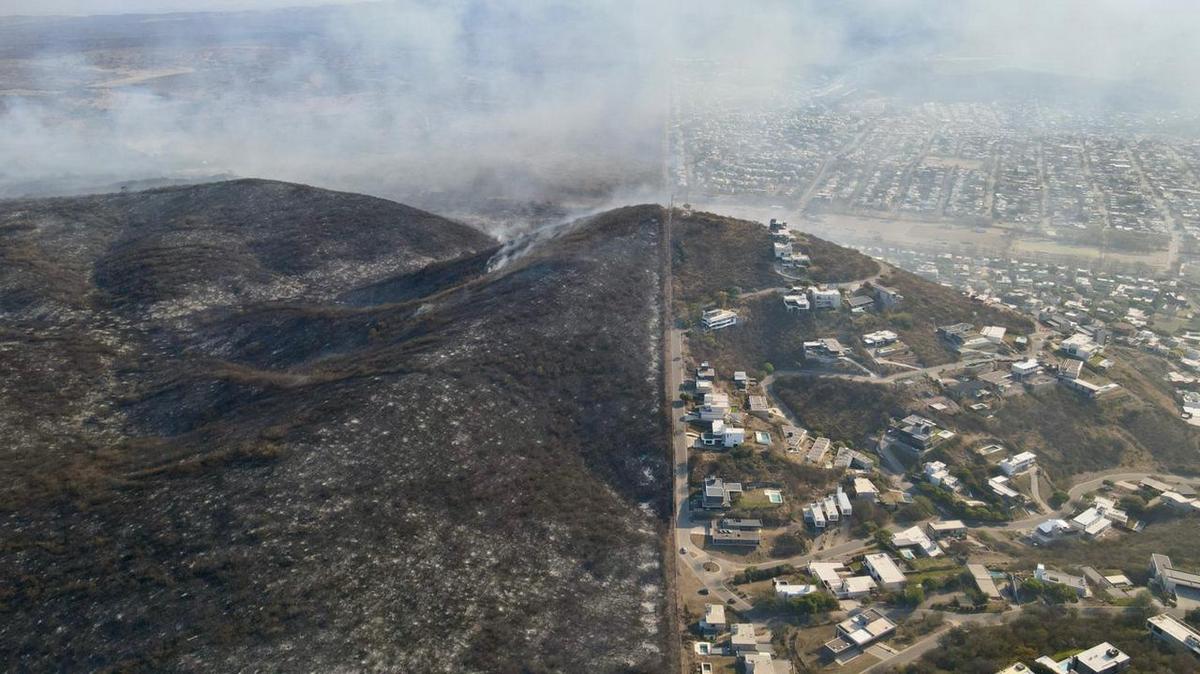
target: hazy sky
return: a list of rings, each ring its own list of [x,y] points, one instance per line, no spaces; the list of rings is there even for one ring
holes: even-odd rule
[[[348,10],[231,17],[192,22],[228,46],[259,39],[254,31],[297,28],[297,32],[274,40],[269,58],[234,49],[230,58],[246,58],[250,67],[238,71],[208,62],[148,62],[146,66],[196,68],[175,90],[116,87],[91,120],[64,119],[35,96],[0,100],[0,181],[65,175],[102,165],[114,174],[144,177],[180,164],[343,187],[372,189],[362,178],[401,184],[500,180],[543,171],[577,183],[573,169],[587,175],[593,164],[621,172],[611,155],[652,157],[661,139],[672,63],[699,57],[741,67],[736,76],[777,88],[789,85],[788,75],[805,66],[843,66],[887,60],[916,68],[932,59],[980,58],[977,67],[1025,67],[1105,80],[1134,80],[1182,95],[1189,104],[1200,101],[1200,2],[1179,0],[996,0],[740,0],[389,0]],[[28,38],[37,63],[26,71],[44,79],[33,88],[68,95],[80,91],[55,79],[64,71],[93,72],[113,66],[102,54],[71,51],[95,20],[73,19],[36,33],[18,24],[15,35]],[[212,11],[321,4],[291,0],[0,0],[0,14]],[[167,35],[161,56],[197,53],[190,34],[169,33],[158,20],[122,24],[137,36]]]
[[[228,11],[279,8],[297,6],[343,4],[362,0],[0,0],[0,15],[87,15],[129,13],[192,12],[201,11]]]

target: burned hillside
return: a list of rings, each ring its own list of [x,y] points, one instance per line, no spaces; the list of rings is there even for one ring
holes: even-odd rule
[[[630,207],[564,226],[488,270],[497,242],[467,227],[387,201],[262,181],[238,182],[71,199],[1,202],[0,430],[7,439],[7,479],[0,495],[0,659],[7,669],[272,670],[519,671],[661,671],[667,658],[660,532],[669,509],[660,377],[660,207]]]

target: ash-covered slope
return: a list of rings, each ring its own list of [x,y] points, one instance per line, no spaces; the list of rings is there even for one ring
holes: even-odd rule
[[[564,228],[489,271],[496,244],[471,229],[389,202],[275,183],[240,181],[133,194],[0,204],[0,289],[0,426],[7,477],[0,489],[0,657],[5,669],[94,669],[334,671],[661,671],[667,658],[660,528],[669,508],[659,374],[660,208],[624,208]]]

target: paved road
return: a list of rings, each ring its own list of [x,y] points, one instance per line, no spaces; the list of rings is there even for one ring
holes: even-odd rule
[[[926,375],[933,376],[950,370],[959,369],[972,364],[995,360],[994,354],[979,354],[986,357],[977,358],[967,361],[957,361],[940,365],[912,369],[885,376],[871,375],[860,375],[841,373],[818,369],[778,369],[770,375],[763,379],[762,385],[766,388],[779,377],[831,378],[879,384],[885,384]]]
[[[683,407],[674,407],[681,391],[684,374],[684,366],[682,341],[683,331],[677,328],[671,328],[668,333],[666,358],[668,370],[666,380],[671,399],[669,405],[674,463],[673,470],[674,475],[673,494],[675,508],[674,549],[679,556],[679,568],[686,569],[708,590],[708,596],[714,601],[720,601],[742,612],[750,611],[753,607],[751,603],[739,597],[726,587],[725,580],[746,565],[738,565],[736,570],[731,570],[732,563],[716,559],[701,547],[692,542],[692,533],[704,534],[704,522],[693,522],[689,508],[688,472],[688,455],[689,451]],[[718,571],[709,571],[704,568],[706,563],[714,563],[719,565]]]
[[[1039,508],[1043,514],[1050,513],[1054,511],[1042,498],[1040,491],[1039,467],[1035,465],[1029,472],[1030,476],[1030,490],[1032,499]]]
[[[1072,503],[1086,493],[1098,490],[1105,480],[1116,481],[1131,481],[1136,482],[1144,478],[1156,476],[1169,482],[1189,484],[1194,487],[1200,484],[1200,478],[1195,478],[1176,476],[1161,472],[1121,472],[1125,469],[1114,469],[1114,470],[1091,474],[1083,481],[1077,483],[1068,490],[1069,499],[1057,510],[1050,509],[1048,505],[1046,514],[1035,514],[1021,520],[1016,520],[998,525],[979,527],[972,530],[995,531],[1009,531],[1032,527],[1049,518],[1065,517],[1073,511]]]

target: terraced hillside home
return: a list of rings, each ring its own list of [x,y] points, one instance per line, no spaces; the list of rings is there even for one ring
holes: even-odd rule
[[[1032,452],[1025,451],[1004,459],[999,462],[998,466],[1006,475],[1011,476],[1025,472],[1036,465],[1037,455]]]
[[[786,293],[783,297],[785,309],[790,312],[797,311],[809,311],[812,307],[810,300],[804,292],[793,292]]]
[[[703,327],[706,331],[713,331],[737,325],[738,321],[738,314],[732,310],[724,309],[714,309],[705,311],[702,316],[701,323]]]
[[[1178,601],[1186,601],[1191,607],[1200,607],[1200,573],[1191,572],[1176,568],[1170,557],[1156,553],[1151,555],[1151,562],[1150,566],[1151,582],[1155,583],[1167,595],[1174,595]]]
[[[1166,613],[1147,618],[1147,625],[1152,636],[1161,640],[1172,647],[1189,653],[1200,658],[1200,633],[1186,623]]]
[[[893,420],[890,426],[889,431],[895,439],[908,449],[921,453],[928,451],[955,435],[953,432],[943,429],[935,422],[927,418],[915,414],[911,414],[901,420]]]
[[[1051,583],[1064,585],[1074,590],[1080,598],[1092,597],[1092,592],[1085,578],[1046,568],[1043,564],[1039,563],[1036,568],[1034,578],[1044,583]]]
[[[840,307],[842,302],[841,293],[837,288],[830,288],[824,289],[816,287],[809,287],[808,294],[811,304],[814,309],[836,309]]]

